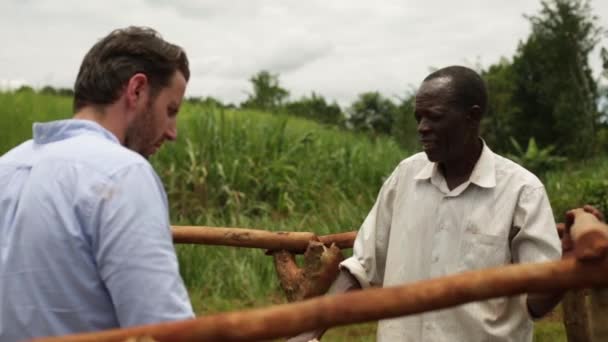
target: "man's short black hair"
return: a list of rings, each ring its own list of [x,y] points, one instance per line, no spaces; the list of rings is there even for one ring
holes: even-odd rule
[[[449,66],[440,69],[432,73],[425,78],[423,82],[438,78],[449,78],[451,81],[449,86],[451,89],[451,102],[466,111],[473,106],[478,105],[482,111],[482,115],[485,115],[487,108],[487,89],[485,83],[479,74],[472,69],[462,66]]]

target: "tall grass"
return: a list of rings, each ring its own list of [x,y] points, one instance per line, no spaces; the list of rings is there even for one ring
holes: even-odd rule
[[[390,139],[380,139],[371,142],[366,136],[342,132],[301,119],[250,111],[220,111],[198,106],[187,106],[182,113],[179,142],[167,147],[152,160],[167,186],[174,222],[184,224],[261,228],[272,230],[300,230],[326,234],[339,231],[356,229],[371,206],[382,181],[406,154]],[[266,301],[278,292],[272,260],[260,251],[198,246],[179,246],[178,251],[183,274],[188,287],[221,298],[231,298],[245,304]]]
[[[31,138],[32,134],[32,126],[33,122],[40,121],[39,122],[65,118],[69,118],[71,111],[71,98],[38,94],[28,91],[22,92],[0,92],[0,154],[4,153],[13,147],[27,139]]]

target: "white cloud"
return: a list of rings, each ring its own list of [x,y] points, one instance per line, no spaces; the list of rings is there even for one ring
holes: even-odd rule
[[[241,0],[173,0],[89,1],[65,0],[59,4],[52,0],[5,0],[0,2],[0,41],[4,42],[0,54],[0,80],[26,80],[35,87],[50,84],[63,87],[72,85],[82,57],[94,42],[115,28],[131,25],[144,25],[154,27],[168,40],[184,47],[190,57],[193,75],[187,93],[192,96],[216,96],[223,100],[238,103],[244,99],[249,88],[248,78],[261,68],[280,73],[282,82],[295,98],[315,91],[346,105],[362,92],[376,89],[389,96],[398,96],[419,83],[431,67],[460,64],[487,66],[498,61],[501,56],[513,56],[519,41],[529,34],[529,25],[522,13],[534,14],[540,7],[540,1],[524,0],[464,0],[457,2],[430,0],[420,2],[397,0],[361,1],[357,0]],[[595,0],[592,4],[603,25],[608,27],[608,1]],[[598,71],[600,59],[595,56],[591,62]]]
[[[0,79],[0,90],[13,90],[25,85],[29,83],[25,80],[14,80]]]

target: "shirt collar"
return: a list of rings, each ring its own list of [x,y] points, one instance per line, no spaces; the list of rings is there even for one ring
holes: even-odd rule
[[[46,144],[66,139],[83,134],[91,134],[99,136],[118,144],[120,143],[116,136],[96,122],[89,120],[71,119],[40,123],[33,123],[33,139],[36,144]]]
[[[469,178],[469,182],[485,188],[492,188],[496,186],[495,155],[481,138],[483,146],[481,154],[475,165],[475,166]],[[443,178],[439,170],[437,163],[431,162],[427,158],[423,167],[413,179],[419,180]]]

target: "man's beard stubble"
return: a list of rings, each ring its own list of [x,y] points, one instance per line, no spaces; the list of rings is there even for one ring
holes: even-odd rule
[[[150,154],[145,151],[155,144],[154,129],[154,116],[152,110],[152,105],[150,102],[145,110],[138,114],[126,131],[124,146],[136,152],[148,160]]]

